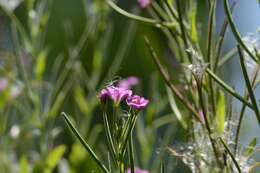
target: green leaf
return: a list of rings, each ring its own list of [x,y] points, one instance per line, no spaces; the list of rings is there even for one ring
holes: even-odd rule
[[[217,102],[216,115],[216,121],[217,131],[218,133],[222,133],[224,132],[225,118],[225,97],[223,92],[221,91],[220,90],[219,97]]]
[[[42,51],[39,55],[36,62],[35,71],[35,78],[38,80],[42,79],[42,76],[45,70],[46,66],[46,52],[44,51]]]
[[[52,171],[57,165],[59,161],[62,157],[65,152],[66,148],[65,145],[61,145],[57,147],[52,150],[48,155],[46,159],[46,168],[44,172],[45,173],[47,173],[52,172]]]
[[[28,162],[27,158],[24,156],[23,155],[20,159],[19,164],[20,169],[20,173],[29,173],[29,169]]]
[[[244,153],[245,156],[248,156],[252,154],[254,150],[257,143],[257,139],[255,137],[249,144],[245,150]]]

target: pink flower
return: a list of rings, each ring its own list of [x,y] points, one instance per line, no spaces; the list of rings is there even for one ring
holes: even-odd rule
[[[144,108],[149,104],[149,100],[146,99],[137,95],[133,95],[133,96],[128,97],[126,101],[127,101],[127,105],[131,107],[132,109],[140,111],[139,110],[145,109]]]
[[[142,170],[138,168],[135,168],[135,173],[148,173],[150,172],[146,170]],[[129,167],[126,172],[127,173],[131,173],[131,169]]]
[[[138,78],[133,76],[130,76],[130,77],[123,79],[118,82],[118,87],[123,88],[129,89],[138,84],[139,82]]]
[[[137,0],[140,7],[142,8],[146,8],[151,4],[151,0]]]
[[[101,90],[101,92],[99,97],[101,101],[101,103],[105,103],[106,102],[108,98],[112,99],[115,104],[115,105],[119,105],[120,102],[128,97],[132,95],[132,91],[127,89],[113,86],[109,86],[105,88],[106,89]]]

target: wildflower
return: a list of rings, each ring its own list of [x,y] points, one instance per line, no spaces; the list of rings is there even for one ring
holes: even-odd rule
[[[151,4],[151,0],[137,0],[140,7],[142,8],[146,8]]]
[[[113,86],[109,86],[105,88],[106,89],[101,90],[101,93],[99,97],[100,97],[101,103],[105,103],[106,102],[108,98],[112,99],[115,104],[115,105],[119,105],[121,101],[132,95],[132,91],[127,89]]]
[[[119,81],[118,83],[118,87],[122,88],[129,89],[138,84],[139,82],[138,78],[133,76],[131,76],[127,78]]]
[[[138,111],[144,109],[149,104],[149,100],[146,99],[137,95],[132,95],[134,96],[128,97],[126,101],[128,106],[130,106],[133,110],[137,110]]]
[[[150,172],[146,170],[142,170],[138,168],[135,168],[135,173],[148,173]],[[131,173],[131,169],[129,167],[126,172],[127,173]]]

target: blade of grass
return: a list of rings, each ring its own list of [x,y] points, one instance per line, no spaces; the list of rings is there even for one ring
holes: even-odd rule
[[[63,111],[62,113],[61,113],[66,122],[69,127],[69,128],[78,139],[84,147],[95,161],[104,173],[109,173],[108,169],[103,164],[91,148],[87,143],[81,136],[74,126],[73,125],[69,118],[68,117]]]

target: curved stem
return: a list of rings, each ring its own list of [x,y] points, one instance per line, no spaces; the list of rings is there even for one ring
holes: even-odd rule
[[[232,17],[231,12],[229,5],[228,0],[223,0],[225,12],[227,16],[228,21],[230,25],[230,27],[237,41],[241,46],[256,63],[257,63],[257,58],[256,58],[245,44],[242,39],[240,34],[237,29],[235,25]]]
[[[241,128],[242,122],[243,119],[246,106],[244,103],[243,105],[240,112],[239,118],[238,125],[236,129],[235,144],[234,148],[234,152],[236,155],[238,145],[239,137]],[[260,70],[260,66],[259,65],[254,74],[254,76],[252,80],[252,84],[251,84],[253,87],[254,88],[256,87],[256,83],[257,75],[258,74]],[[249,96],[249,95],[247,92],[245,95],[245,99],[248,100]]]
[[[259,110],[258,108],[256,99],[251,85],[250,79],[249,79],[245,64],[244,59],[244,57],[241,49],[238,45],[237,48],[239,53],[240,61],[241,66],[245,81],[249,95],[250,98],[253,106],[254,107],[253,111],[254,110],[256,117],[258,121],[258,124],[260,124],[260,115]]]
[[[156,20],[148,18],[135,15],[128,12],[119,7],[111,0],[106,0],[106,1],[110,7],[114,9],[117,12],[124,16],[129,18],[130,19],[134,20],[148,24],[154,25],[158,27],[167,27],[171,28],[176,26],[176,24],[172,22],[160,22]]]

